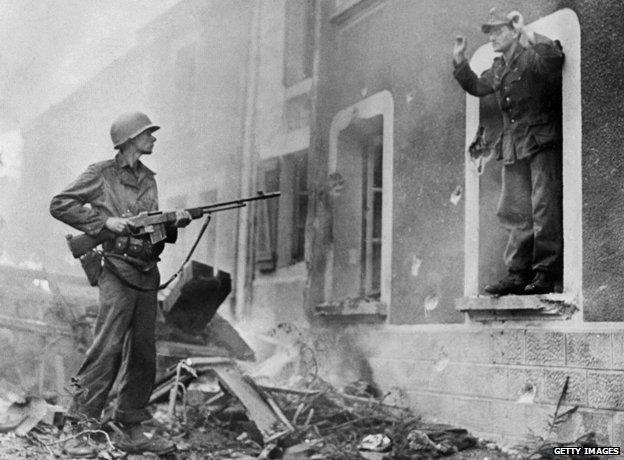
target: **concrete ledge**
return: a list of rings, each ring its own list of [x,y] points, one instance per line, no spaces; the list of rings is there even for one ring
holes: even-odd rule
[[[567,294],[547,294],[538,296],[534,295],[523,296],[513,295],[499,297],[487,296],[463,297],[456,300],[456,310],[470,314],[471,319],[479,321],[521,319],[519,320],[536,319],[569,319],[577,309],[574,300]]]

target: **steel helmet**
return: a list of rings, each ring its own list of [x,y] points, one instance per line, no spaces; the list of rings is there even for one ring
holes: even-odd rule
[[[154,125],[151,121],[148,116],[141,112],[129,112],[119,116],[112,124],[110,130],[110,134],[114,147],[117,148],[129,140],[146,130],[155,131],[161,128],[160,126]]]

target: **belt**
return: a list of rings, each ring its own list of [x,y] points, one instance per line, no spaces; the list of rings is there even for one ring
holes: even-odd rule
[[[127,236],[117,236],[113,241],[106,241],[103,245],[103,250],[108,253],[126,257],[133,259],[138,259],[144,262],[151,262],[157,260],[157,256],[154,252],[153,246],[149,240],[144,238],[138,238]]]

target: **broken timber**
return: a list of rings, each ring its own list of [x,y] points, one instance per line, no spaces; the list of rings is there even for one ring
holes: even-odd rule
[[[216,377],[225,390],[240,401],[248,413],[249,417],[256,425],[266,444],[293,432],[294,428],[271,397],[264,393],[262,389],[255,384],[251,378],[243,375],[234,362],[227,358],[211,357],[196,357],[181,361],[179,365],[165,376],[157,386],[150,399],[150,403],[170,393],[170,408],[180,386],[188,383],[201,373],[209,372],[214,373]]]

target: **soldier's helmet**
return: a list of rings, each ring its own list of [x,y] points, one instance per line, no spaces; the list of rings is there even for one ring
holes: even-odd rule
[[[110,135],[114,148],[118,149],[122,144],[147,130],[151,132],[158,130],[161,127],[152,123],[148,116],[141,112],[130,112],[120,115],[112,124],[110,130]]]

